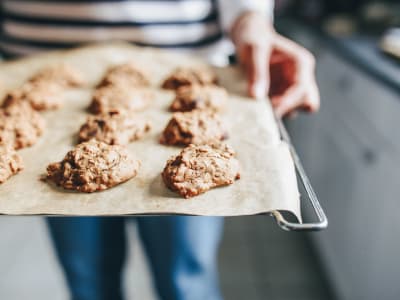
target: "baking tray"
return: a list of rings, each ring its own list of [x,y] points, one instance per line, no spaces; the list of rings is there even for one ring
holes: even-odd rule
[[[249,149],[250,155],[241,158],[251,166],[246,172],[254,175],[254,161],[250,158],[263,152],[271,164],[257,164],[257,177],[273,175],[270,179],[270,186],[281,187],[277,189],[269,189],[264,180],[244,180],[252,176],[244,176],[240,182],[229,189],[217,189],[198,198],[204,203],[200,208],[195,202],[180,203],[177,208],[175,198],[167,191],[157,194],[158,200],[148,207],[138,207],[134,201],[128,201],[132,206],[120,206],[124,199],[117,200],[126,187],[130,192],[136,188],[145,193],[151,189],[143,189],[146,172],[142,172],[144,178],[138,178],[133,182],[133,186],[120,186],[96,196],[81,196],[77,200],[73,193],[63,193],[58,198],[57,207],[48,208],[49,203],[55,203],[53,197],[58,190],[46,185],[35,186],[37,174],[43,173],[43,166],[60,159],[61,153],[65,153],[74,142],[70,133],[75,132],[79,123],[86,118],[83,109],[88,104],[80,101],[90,101],[90,90],[72,92],[66,99],[69,108],[50,113],[48,122],[55,125],[50,129],[58,134],[53,136],[49,130],[36,146],[22,151],[27,163],[31,165],[23,175],[13,178],[14,182],[9,184],[2,194],[13,193],[13,197],[8,199],[12,207],[4,203],[3,214],[46,215],[110,215],[160,215],[160,213],[192,215],[194,206],[198,209],[196,215],[211,215],[204,207],[208,202],[213,204],[213,215],[223,215],[227,216],[261,214],[272,214],[277,220],[279,225],[286,230],[306,230],[321,229],[327,226],[326,218],[306,176],[281,120],[275,120],[271,108],[267,101],[248,102],[243,93],[245,89],[245,83],[239,70],[224,68],[218,71],[221,79],[233,94],[234,108],[225,113],[235,118],[230,130],[239,133],[230,140],[230,144],[245,154]],[[18,62],[3,65],[3,72],[0,72],[0,81],[7,87],[17,86],[34,71],[46,64],[65,62],[83,70],[91,83],[95,84],[108,66],[135,56],[137,61],[145,63],[152,71],[155,83],[164,78],[169,70],[179,64],[190,64],[195,63],[194,59],[178,55],[174,56],[154,49],[141,49],[128,45],[113,44],[91,46],[64,52],[48,53]],[[300,205],[307,198],[313,205],[320,223],[302,223],[300,213]],[[144,140],[140,143],[131,145],[133,151],[143,152],[140,147],[152,146]],[[176,152],[163,146],[160,153],[166,159]],[[98,199],[103,206],[113,209],[92,211]],[[171,100],[163,97],[157,100],[157,106],[163,107]],[[288,210],[298,217],[299,223],[290,222],[292,216],[285,217]],[[169,202],[172,209],[158,209],[157,204]],[[272,196],[278,203],[272,204],[268,210],[267,196]],[[154,128],[157,133],[170,116],[164,113],[160,128]],[[298,184],[306,188],[303,197],[299,198]],[[282,158],[285,168],[273,168]],[[158,174],[156,180],[152,180],[149,186],[158,188]],[[258,126],[244,126],[246,120],[250,120]],[[36,198],[30,193],[36,189],[42,193]],[[262,139],[269,140],[266,145],[253,142]],[[16,190],[11,186],[19,182],[21,188]],[[67,117],[68,122],[60,124],[58,120]],[[39,155],[50,148],[53,150],[47,155]],[[284,202],[296,198],[298,203]],[[162,163],[154,169],[161,170]],[[24,201],[27,197],[36,201]],[[25,179],[29,182],[30,186],[26,186]],[[228,202],[217,199],[230,199]],[[150,57],[152,64],[147,64]],[[149,136],[150,141],[156,137]],[[214,208],[219,204],[220,210]],[[57,139],[49,138],[57,135]],[[253,152],[256,147],[258,152]]]

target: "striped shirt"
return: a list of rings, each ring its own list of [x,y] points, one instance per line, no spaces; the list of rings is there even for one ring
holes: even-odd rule
[[[5,56],[16,56],[54,49],[73,47],[83,43],[111,40],[124,40],[138,45],[185,50],[190,49],[217,64],[224,64],[228,53],[232,51],[232,47],[224,40],[224,32],[228,29],[239,14],[247,10],[257,10],[267,14],[271,13],[271,7],[272,0],[107,0],[71,0],[67,1],[45,0],[40,1],[30,0],[0,0],[2,5],[0,49]]]

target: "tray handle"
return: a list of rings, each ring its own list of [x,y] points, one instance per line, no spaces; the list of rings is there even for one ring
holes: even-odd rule
[[[280,212],[276,210],[271,212],[271,215],[275,218],[278,225],[283,229],[289,231],[316,231],[321,230],[327,228],[328,224],[328,220],[324,211],[308,178],[297,153],[292,143],[289,135],[281,119],[276,116],[276,119],[281,136],[282,140],[288,143],[293,160],[295,165],[296,173],[299,175],[301,183],[307,193],[306,198],[310,201],[313,208],[314,212],[318,219],[318,222],[308,223],[297,223],[288,221],[284,217]]]

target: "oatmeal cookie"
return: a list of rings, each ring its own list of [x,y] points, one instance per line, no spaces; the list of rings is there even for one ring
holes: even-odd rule
[[[218,82],[216,74],[210,69],[205,67],[179,67],[172,72],[165,80],[162,85],[162,88],[167,89],[172,89],[174,90],[182,86],[197,84],[203,84],[201,85],[210,84],[217,84]]]
[[[45,125],[45,121],[40,114],[33,110],[29,104],[25,102],[18,102],[5,108],[0,108],[0,145],[4,145],[16,149],[20,149],[34,145],[43,133]]]
[[[16,89],[9,92],[6,96],[3,103],[3,108],[14,104],[17,102],[26,102],[30,104],[32,108],[38,111],[43,111],[56,109],[60,107],[62,102],[62,90],[59,84],[53,82],[38,81],[28,82],[24,84],[20,87]]]
[[[111,145],[124,145],[141,138],[150,130],[150,124],[143,118],[128,112],[109,112],[101,115],[89,116],[85,124],[84,123],[80,129],[79,136],[79,141],[82,142],[87,141],[93,138]]]
[[[206,144],[215,141],[220,141],[225,139],[229,136],[222,121],[217,114],[211,111],[205,111],[195,110],[190,112],[182,112],[174,113],[171,119],[164,130],[160,139],[160,143],[168,145],[178,145],[201,144]]]
[[[49,66],[44,68],[30,78],[28,82],[37,83],[53,83],[58,85],[63,88],[74,87],[80,87],[84,85],[84,80],[82,74],[77,71],[67,64],[62,63],[55,65]]]
[[[228,95],[227,91],[223,88],[213,85],[208,85],[204,86],[195,84],[197,85],[192,85],[180,87],[176,92],[176,96],[170,106],[170,110],[175,112],[178,111],[190,111],[196,109],[210,109],[216,111],[221,111],[226,105],[228,101]]]
[[[144,87],[150,85],[150,81],[147,74],[140,68],[132,62],[129,62],[111,67],[107,72],[99,84],[98,87],[109,85],[124,85],[134,87]]]
[[[4,182],[12,176],[23,170],[23,165],[22,158],[18,155],[16,151],[11,148],[5,147],[0,146],[0,184],[4,183]]]
[[[65,189],[74,190],[88,193],[105,190],[124,182],[136,176],[141,163],[133,157],[124,146],[114,145],[110,145],[92,139],[91,141],[80,144],[66,154],[65,158],[60,162],[50,164],[47,168],[47,178]]]
[[[170,159],[167,163],[162,173],[162,177],[165,184],[169,189],[178,193],[185,198],[189,198],[198,195],[218,186],[231,185],[235,180],[240,178],[239,167],[239,162],[235,157],[235,153],[229,146],[219,143],[207,145],[190,145],[182,150],[180,154]]]
[[[119,112],[124,110],[131,111],[140,111],[148,107],[153,98],[153,93],[149,90],[145,88],[132,87],[128,86],[120,85],[106,85],[108,86],[103,86],[96,89],[93,95],[92,101],[89,107],[89,112],[96,114],[112,112]]]

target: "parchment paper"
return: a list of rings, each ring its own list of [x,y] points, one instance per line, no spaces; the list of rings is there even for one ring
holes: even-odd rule
[[[61,61],[71,65],[84,73],[90,85],[95,84],[110,65],[131,60],[146,67],[152,77],[155,88],[156,99],[150,108],[142,113],[152,121],[152,132],[143,139],[127,146],[142,162],[142,166],[137,177],[107,191],[89,194],[66,191],[39,180],[49,163],[61,160],[64,156],[76,143],[76,134],[87,115],[85,110],[90,102],[92,87],[66,92],[64,105],[60,110],[44,113],[48,125],[45,134],[35,146],[20,151],[25,165],[25,170],[0,186],[0,213],[7,214],[106,215],[147,214],[180,214],[225,216],[257,214],[275,210],[288,210],[300,219],[299,196],[293,163],[287,145],[281,142],[271,109],[267,101],[256,101],[242,96],[245,90],[245,83],[239,71],[233,68],[217,69],[222,84],[231,94],[229,107],[223,115],[229,127],[230,137],[227,141],[237,152],[242,167],[241,178],[230,186],[215,189],[191,199],[184,199],[167,189],[162,182],[160,174],[168,158],[178,153],[182,148],[158,145],[159,135],[172,114],[166,110],[174,94],[157,88],[162,79],[177,65],[197,64],[202,63],[193,57],[174,54],[159,50],[138,48],[124,44],[90,46],[70,51],[50,53],[0,65],[1,96],[9,89],[18,85],[43,66]]]

